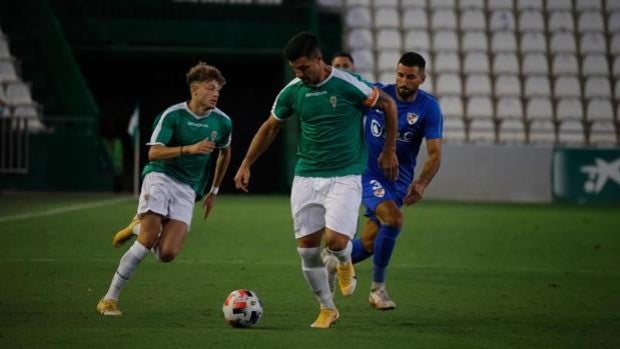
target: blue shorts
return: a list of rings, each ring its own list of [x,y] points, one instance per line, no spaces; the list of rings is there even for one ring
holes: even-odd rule
[[[362,203],[366,208],[364,215],[374,221],[378,223],[375,214],[376,209],[379,204],[385,201],[393,200],[400,209],[403,203],[403,199],[406,194],[407,188],[396,188],[393,182],[391,182],[382,177],[364,174],[362,177],[362,184],[363,188]]]

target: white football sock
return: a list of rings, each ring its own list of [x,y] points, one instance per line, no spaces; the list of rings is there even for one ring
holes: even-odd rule
[[[371,287],[371,291],[374,291],[380,289],[385,289],[385,282],[382,283],[373,281]]]
[[[350,240],[347,243],[346,247],[342,250],[338,251],[333,251],[328,248],[326,248],[327,252],[333,255],[338,259],[341,264],[344,263],[350,262],[351,260],[352,244]]]
[[[320,255],[320,247],[314,248],[297,248],[299,254],[302,262],[302,270],[307,281],[311,289],[315,294],[322,308],[335,308],[328,282],[327,271]]]
[[[117,300],[121,291],[125,284],[131,277],[134,271],[144,257],[148,254],[149,250],[137,241],[134,242],[134,243],[121,258],[119,265],[113,277],[109,289],[103,299],[112,299]]]

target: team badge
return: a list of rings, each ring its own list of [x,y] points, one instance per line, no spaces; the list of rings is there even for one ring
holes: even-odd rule
[[[211,141],[215,141],[217,137],[217,131],[212,131],[211,134]]]
[[[385,193],[385,190],[383,189],[384,188],[374,189],[373,194],[374,196],[380,198],[384,197]]]
[[[410,125],[414,124],[418,119],[418,116],[414,113],[411,112],[407,113],[407,120]]]
[[[337,97],[335,96],[331,96],[329,100],[330,100],[331,107],[332,106],[335,110],[337,103]]]

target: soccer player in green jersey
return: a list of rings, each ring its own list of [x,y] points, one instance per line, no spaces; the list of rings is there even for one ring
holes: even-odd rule
[[[181,249],[190,227],[195,200],[205,195],[205,186],[210,175],[209,161],[214,150],[218,148],[219,152],[213,175],[213,186],[204,199],[204,219],[208,215],[214,204],[219,185],[228,167],[231,153],[230,149],[232,125],[230,118],[216,106],[221,89],[226,82],[218,69],[205,63],[201,62],[189,70],[186,76],[192,100],[171,106],[156,118],[149,144],[149,162],[144,168],[142,185],[137,212],[140,230],[137,239],[122,257],[107,292],[97,305],[97,311],[104,315],[118,316],[122,314],[117,303],[120,292],[144,257],[153,249],[159,261],[168,262],[173,260]]]
[[[327,251],[338,259],[338,279],[341,292],[345,295],[351,295],[356,287],[355,274],[350,256],[352,247],[351,240],[357,228],[358,212],[361,201],[361,175],[366,166],[367,152],[363,136],[363,118],[365,109],[371,107],[384,109],[386,125],[385,147],[378,161],[388,178],[395,179],[398,174],[398,164],[395,152],[396,140],[396,106],[391,97],[344,71],[333,68],[324,62],[316,36],[308,32],[302,32],[293,37],[284,48],[284,54],[296,76],[277,96],[269,117],[261,126],[254,137],[234,179],[237,188],[247,192],[250,178],[250,167],[272,142],[281,127],[282,121],[294,116],[299,117],[301,129],[295,175],[291,191],[291,206],[294,223],[294,232],[305,278],[320,303],[319,315],[311,327],[328,329],[340,316],[333,301],[327,278],[327,272],[320,254],[321,241],[324,235]]]

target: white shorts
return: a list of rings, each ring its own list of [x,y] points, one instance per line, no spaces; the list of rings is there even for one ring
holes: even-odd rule
[[[313,233],[325,227],[353,238],[356,232],[362,193],[361,175],[350,175],[348,176],[326,178],[294,176],[291,192],[291,207],[294,224],[295,238],[298,239]]]
[[[150,211],[161,215],[164,217],[184,222],[188,227],[188,231],[191,224],[194,206],[195,196],[195,192],[188,184],[182,183],[172,178],[165,174],[157,172],[150,172],[145,177],[142,185],[137,212],[138,216]]]

